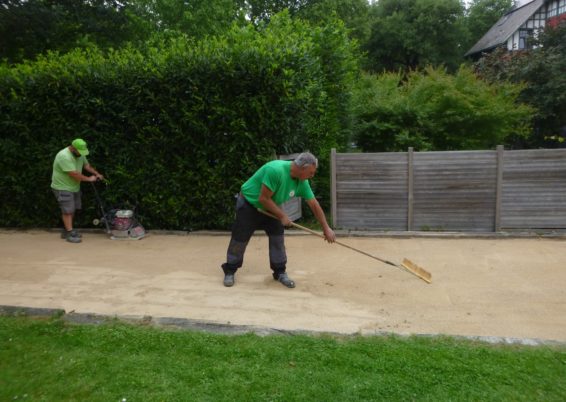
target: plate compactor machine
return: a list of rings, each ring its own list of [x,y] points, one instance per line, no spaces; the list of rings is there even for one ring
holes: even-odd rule
[[[95,185],[91,182],[101,215],[101,217],[93,220],[93,224],[98,227],[102,222],[105,226],[106,232],[112,240],[138,240],[143,238],[146,234],[144,227],[136,219],[134,210],[126,209],[117,209],[117,208],[106,210]]]

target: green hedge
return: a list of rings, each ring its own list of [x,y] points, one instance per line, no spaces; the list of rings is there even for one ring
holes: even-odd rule
[[[224,36],[193,43],[183,38],[155,41],[140,50],[131,48],[104,55],[96,50],[78,51],[62,56],[54,55],[14,67],[0,66],[0,163],[2,168],[0,226],[17,227],[60,227],[59,211],[49,186],[54,155],[76,137],[82,137],[89,143],[91,164],[108,177],[109,183],[101,188],[103,198],[109,206],[134,205],[146,228],[193,230],[205,228],[229,228],[233,218],[233,196],[247,177],[264,162],[279,154],[310,150],[320,156],[323,162],[316,190],[323,199],[328,199],[327,159],[331,146],[344,146],[349,136],[349,95],[356,66],[353,47],[339,22],[320,28],[311,28],[282,14],[263,29],[235,28]],[[85,207],[78,220],[84,226],[98,215],[90,183],[82,183]]]

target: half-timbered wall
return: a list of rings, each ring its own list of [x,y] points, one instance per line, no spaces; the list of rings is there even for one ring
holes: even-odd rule
[[[511,35],[507,41],[507,46],[508,50],[515,50],[526,49],[528,46],[528,40],[538,34],[538,31],[545,27],[546,19],[546,6],[543,6],[533,15],[516,31]]]
[[[519,50],[529,47],[528,40],[532,37],[536,37],[540,31],[542,29],[548,24],[553,25],[566,18],[566,0],[552,0],[547,2],[541,7],[516,31],[511,35],[507,41],[507,50]]]
[[[566,20],[566,0],[553,0],[548,4],[547,9],[547,19],[546,24],[552,26],[556,26],[562,21]]]

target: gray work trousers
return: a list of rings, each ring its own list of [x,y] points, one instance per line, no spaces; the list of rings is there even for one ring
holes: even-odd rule
[[[240,194],[237,198],[236,207],[236,219],[233,225],[231,238],[227,252],[227,262],[221,265],[225,274],[230,273],[235,273],[243,264],[244,254],[249,241],[256,229],[264,229],[269,238],[269,250],[270,268],[272,269],[274,278],[277,280],[280,274],[285,272],[286,268],[287,259],[284,242],[284,227],[281,222],[277,219],[272,218],[261,213]]]

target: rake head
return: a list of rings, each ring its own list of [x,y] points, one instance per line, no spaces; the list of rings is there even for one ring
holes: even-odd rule
[[[402,267],[411,273],[415,275],[423,280],[428,283],[432,283],[432,274],[427,271],[411,261],[405,258],[401,264]]]

